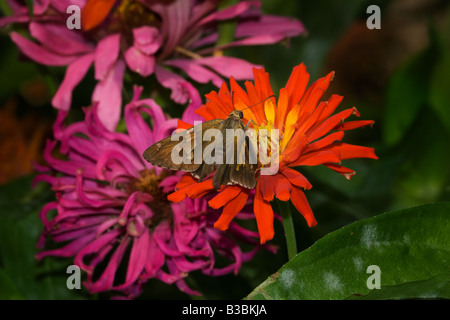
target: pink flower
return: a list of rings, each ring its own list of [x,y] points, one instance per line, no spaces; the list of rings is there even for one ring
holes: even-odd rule
[[[220,50],[235,46],[273,44],[287,37],[297,36],[305,30],[303,26],[298,20],[260,14],[260,1],[243,1],[222,10],[218,10],[218,0],[193,1],[177,0],[173,1],[117,0],[102,1],[90,0],[67,1],[43,0],[34,2],[34,18],[30,22],[26,6],[18,0],[8,0],[14,11],[14,16],[0,19],[0,26],[12,22],[27,23],[33,41],[16,32],[11,32],[11,38],[26,56],[41,64],[51,66],[67,66],[65,77],[52,101],[55,108],[65,111],[70,109],[73,90],[85,76],[90,67],[94,66],[95,78],[98,82],[92,94],[92,102],[97,102],[100,121],[110,131],[114,130],[120,118],[122,97],[121,92],[125,73],[128,69],[144,77],[154,74],[160,83],[171,90],[171,97],[175,102],[183,104],[190,100],[199,100],[198,94],[194,87],[182,77],[174,72],[182,71],[191,79],[200,83],[210,82],[219,87],[223,81],[222,77],[229,78],[232,74],[236,80],[251,79],[253,64],[241,59],[217,55]],[[234,42],[216,46],[218,35],[218,26],[221,22],[230,19],[237,19]],[[82,9],[82,24],[88,25],[89,30],[69,30],[66,26],[66,19],[70,16],[66,12],[67,7],[72,4],[79,5]]]
[[[86,109],[85,121],[72,124],[66,127],[62,124],[65,112],[61,111],[54,126],[56,140],[48,141],[44,155],[49,167],[37,166],[39,173],[35,182],[44,181],[50,184],[56,196],[56,200],[45,205],[39,214],[45,228],[38,245],[42,247],[48,236],[56,243],[64,243],[60,248],[39,252],[36,258],[41,259],[46,256],[74,257],[74,263],[87,273],[87,279],[84,284],[91,293],[117,290],[129,298],[137,297],[148,278],[156,278],[167,283],[175,283],[179,289],[189,294],[200,294],[188,287],[183,279],[192,271],[199,270],[208,275],[216,276],[239,271],[242,262],[249,260],[261,246],[257,242],[258,234],[232,223],[227,233],[214,229],[213,225],[219,213],[209,208],[205,199],[191,199],[178,203],[168,202],[166,195],[172,191],[181,178],[181,174],[154,167],[141,157],[142,152],[151,144],[169,135],[177,126],[177,119],[166,119],[160,107],[151,99],[138,100],[143,88],[135,87],[133,100],[124,109],[127,134],[111,132],[100,123],[96,111],[97,105]],[[216,268],[214,254],[220,254],[230,261],[228,266]],[[250,252],[242,252],[236,240],[255,246]],[[251,217],[251,210],[244,209],[237,218],[246,219]],[[140,113],[149,115],[153,124],[151,129]],[[127,270],[125,276],[120,277],[119,268]],[[60,156],[53,156],[58,144]]]

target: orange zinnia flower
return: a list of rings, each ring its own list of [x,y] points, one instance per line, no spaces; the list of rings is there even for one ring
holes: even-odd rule
[[[294,68],[285,87],[279,91],[278,101],[272,96],[273,92],[269,82],[269,76],[264,69],[254,69],[254,83],[247,81],[245,85],[246,90],[240,87],[234,79],[230,79],[231,92],[224,83],[218,92],[213,91],[205,96],[210,100],[195,111],[206,120],[224,119],[234,110],[243,110],[245,124],[252,119],[255,129],[278,129],[279,141],[278,172],[273,175],[262,175],[257,171],[257,182],[254,199],[254,212],[262,244],[274,237],[273,221],[274,214],[270,203],[275,197],[282,201],[290,200],[296,208],[304,217],[311,228],[317,223],[303,190],[313,187],[306,178],[291,167],[323,165],[343,175],[349,180],[356,172],[340,165],[341,160],[353,158],[368,158],[377,159],[373,148],[341,143],[345,131],[373,124],[372,120],[343,122],[352,115],[360,116],[358,111],[353,107],[332,115],[342,100],[343,96],[333,95],[328,100],[319,102],[334,76],[334,71],[316,81],[308,88],[309,75],[304,65],[300,64]],[[214,226],[219,229],[226,230],[230,222],[243,208],[251,191],[239,185],[228,185],[221,188],[216,196],[208,202],[211,207],[217,209],[223,207],[222,214]],[[169,199],[176,202],[188,197],[192,198],[201,197],[213,191],[212,176],[200,182],[187,173],[177,185],[177,191],[169,195]],[[179,128],[185,128],[192,126],[180,121]]]

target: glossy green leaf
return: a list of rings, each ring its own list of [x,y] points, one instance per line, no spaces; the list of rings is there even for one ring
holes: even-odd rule
[[[411,208],[384,214],[354,223],[329,234],[318,241],[308,249],[301,252],[253,291],[247,298],[252,299],[348,299],[367,298],[385,299],[408,298],[450,298],[450,203],[438,203]],[[370,284],[377,284],[377,275],[381,289],[370,287]],[[378,266],[380,273],[370,270],[369,266]]]

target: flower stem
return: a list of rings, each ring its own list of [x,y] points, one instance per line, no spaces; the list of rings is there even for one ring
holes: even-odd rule
[[[288,259],[291,260],[297,253],[297,246],[294,227],[291,210],[290,203],[286,201],[282,201],[278,200],[278,204],[281,216],[285,234],[287,249],[288,255]]]

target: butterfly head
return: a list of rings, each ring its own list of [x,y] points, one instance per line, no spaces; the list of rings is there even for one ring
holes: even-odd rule
[[[239,110],[235,110],[231,112],[230,115],[230,116],[239,120],[242,120],[243,118],[243,112]]]

